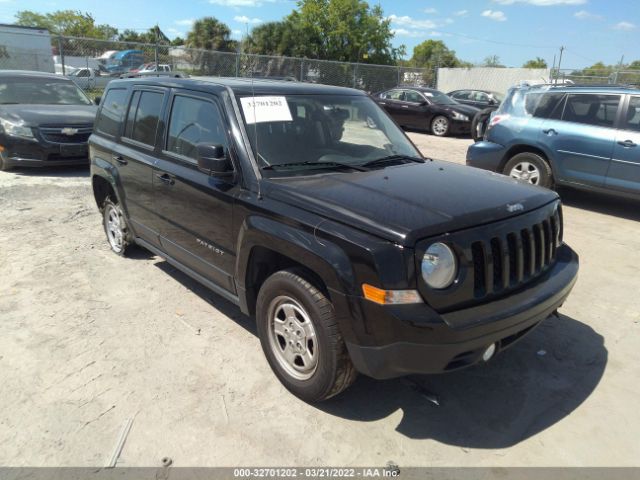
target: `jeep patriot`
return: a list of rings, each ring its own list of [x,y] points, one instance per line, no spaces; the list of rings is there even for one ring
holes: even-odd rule
[[[574,285],[578,269],[578,257],[563,241],[562,209],[557,193],[498,174],[423,157],[394,121],[365,93],[352,89],[282,81],[220,78],[183,79],[149,78],[110,81],[101,102],[90,144],[92,186],[109,245],[116,254],[125,255],[135,244],[144,247],[256,318],[259,339],[270,367],[287,389],[306,401],[322,401],[348,388],[358,372],[380,379],[418,373],[446,372],[489,360],[556,312]]]

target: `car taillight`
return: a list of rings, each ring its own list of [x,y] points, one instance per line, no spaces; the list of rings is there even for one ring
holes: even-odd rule
[[[492,128],[493,127],[499,123],[509,118],[511,116],[507,114],[503,114],[501,115],[494,115],[491,119],[488,128]]]

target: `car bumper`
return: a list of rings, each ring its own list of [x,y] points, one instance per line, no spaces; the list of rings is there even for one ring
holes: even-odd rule
[[[5,136],[1,136],[0,141],[4,149],[1,153],[4,164],[8,167],[41,167],[56,166],[89,165],[88,146],[86,143],[78,144],[62,144],[47,142],[43,140],[36,138],[36,140],[25,140],[12,138]]]
[[[449,133],[453,135],[470,135],[471,129],[471,122],[467,121],[451,120],[450,125],[450,129]]]
[[[355,367],[362,373],[378,379],[392,378],[409,374],[428,374],[445,372],[472,365],[481,361],[483,354],[490,345],[495,345],[497,353],[510,346],[555,312],[563,303],[577,280],[578,257],[567,245],[559,248],[556,264],[539,279],[504,298],[481,305],[440,315],[436,318],[428,312],[432,310],[425,304],[386,307],[363,301],[362,305],[365,315],[372,325],[376,324],[387,332],[393,331],[394,341],[384,344],[359,344],[347,341],[347,347]]]
[[[504,146],[488,141],[481,141],[471,145],[470,145],[467,151],[466,162],[467,165],[496,172],[500,172],[501,168],[501,163],[505,156],[506,150]]]

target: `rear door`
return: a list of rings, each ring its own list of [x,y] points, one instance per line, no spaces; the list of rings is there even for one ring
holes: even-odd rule
[[[156,160],[156,144],[159,122],[166,102],[168,98],[168,91],[162,88],[150,87],[134,87],[131,94],[123,133],[117,149],[112,157],[117,166],[125,195],[125,201],[131,223],[137,235],[155,245],[159,245],[157,217],[153,200],[153,184],[152,180],[154,164]]]
[[[552,117],[543,122],[539,138],[541,143],[551,150],[554,158],[555,174],[558,180],[572,183],[595,186],[603,186],[612,156],[616,135],[615,128],[622,95],[581,93],[569,93],[565,97],[561,113],[558,109]]]
[[[621,120],[621,127],[617,132],[616,141],[613,151],[612,160],[606,180],[606,186],[625,193],[640,194],[640,95],[629,95],[626,100]]]
[[[165,132],[161,143],[162,151],[155,169],[153,179],[155,203],[161,225],[160,230],[162,248],[168,254],[198,274],[235,295],[235,285],[232,279],[235,261],[232,227],[233,200],[238,188],[232,174],[227,177],[214,177],[200,171],[197,167],[196,144],[201,143],[222,145],[227,153],[231,152],[226,118],[217,98],[213,95],[188,91],[174,91],[168,108]]]
[[[405,92],[401,89],[394,89],[381,94],[377,101],[390,115],[399,125],[403,125],[406,119],[404,110],[401,106],[404,104]]]

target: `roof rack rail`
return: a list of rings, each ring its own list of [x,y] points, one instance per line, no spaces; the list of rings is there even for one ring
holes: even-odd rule
[[[602,84],[580,83],[534,83],[530,84],[525,81],[515,85],[516,86],[543,87],[573,88],[586,88],[606,88],[619,89],[621,88],[638,89],[640,88],[640,84]]]

